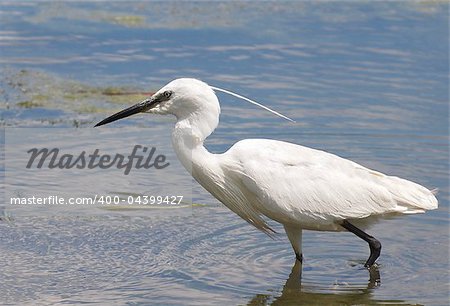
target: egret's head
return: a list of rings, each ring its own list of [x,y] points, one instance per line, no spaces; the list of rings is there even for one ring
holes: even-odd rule
[[[149,98],[117,113],[99,122],[96,126],[102,125],[139,113],[144,112],[158,114],[170,114],[174,115],[179,119],[183,119],[201,113],[218,118],[220,111],[219,103],[216,95],[209,85],[199,80],[190,78],[183,78],[174,80],[166,85]]]
[[[219,103],[216,95],[209,85],[199,80],[190,78],[182,78],[171,81],[152,96],[161,101],[147,111],[151,113],[162,114],[170,114],[174,115],[178,118],[184,118],[194,113],[204,110],[215,111],[219,111]]]

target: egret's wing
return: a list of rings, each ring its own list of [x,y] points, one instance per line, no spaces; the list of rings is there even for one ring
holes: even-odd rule
[[[397,178],[390,177],[378,172],[368,169],[353,162],[328,153],[284,142],[269,140],[246,140],[237,143],[224,156],[225,164],[228,164],[229,171],[240,177],[241,183],[251,194],[251,198],[254,208],[263,214],[271,218],[284,223],[296,223],[300,222],[305,225],[309,224],[320,227],[321,222],[325,225],[343,219],[356,219],[395,212],[402,212],[429,209],[437,205],[434,197],[426,188],[411,182]],[[423,206],[422,202],[428,203]]]
[[[230,171],[230,168],[224,167],[219,163],[215,169],[206,167],[200,163],[198,164],[193,164],[192,174],[195,179],[209,192],[217,199],[231,210],[249,223],[270,236],[275,232],[266,222],[262,217],[261,213],[249,200],[252,196],[252,194],[246,187],[242,185],[240,174],[235,171]]]

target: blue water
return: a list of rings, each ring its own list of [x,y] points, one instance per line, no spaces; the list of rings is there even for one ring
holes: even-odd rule
[[[193,185],[193,202],[204,204],[190,209],[187,214],[99,210],[78,215],[16,216],[5,204],[0,222],[1,304],[76,304],[80,303],[117,304],[250,304],[254,305],[343,304],[410,304],[447,305],[449,296],[449,188],[448,3],[444,2],[297,2],[202,2],[196,3],[148,2],[74,3],[2,2],[0,12],[0,124],[7,129],[19,127],[66,127],[69,133],[78,126],[86,129],[113,112],[137,101],[122,104],[105,102],[106,97],[68,98],[67,93],[75,86],[122,87],[137,91],[154,91],[174,78],[193,77],[241,93],[290,116],[297,123],[289,123],[226,95],[218,94],[222,104],[221,123],[206,144],[211,151],[223,152],[239,139],[258,137],[280,139],[332,152],[382,172],[403,177],[431,188],[439,188],[439,209],[426,214],[382,221],[369,231],[384,244],[380,263],[381,285],[370,283],[367,271],[361,268],[368,254],[367,245],[350,234],[305,232],[303,242],[305,260],[301,282],[295,272],[289,279],[294,259],[291,248],[279,225],[270,223],[280,234],[273,240],[254,229],[225,208],[200,187]],[[120,123],[122,127],[144,126],[170,129],[173,120],[136,116]],[[148,181],[140,180],[120,191],[127,192],[146,188]],[[34,99],[41,104],[25,109],[19,103]],[[146,142],[146,135],[136,135],[136,141]],[[67,184],[53,181],[52,189]],[[102,184],[115,182],[113,175]],[[4,160],[2,167],[8,169],[8,160]],[[101,111],[88,111],[93,105]]]

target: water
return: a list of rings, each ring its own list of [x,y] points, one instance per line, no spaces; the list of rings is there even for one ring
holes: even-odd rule
[[[88,128],[110,113],[138,101],[139,97],[112,95],[115,88],[128,92],[154,91],[173,78],[187,76],[200,78],[212,84],[237,91],[292,117],[298,122],[292,124],[221,94],[222,113],[220,126],[206,143],[211,151],[222,152],[239,139],[255,137],[277,138],[329,151],[383,172],[404,177],[432,188],[439,188],[440,209],[425,214],[383,221],[369,230],[383,243],[380,265],[381,285],[371,284],[367,271],[361,268],[368,255],[367,245],[350,234],[305,232],[303,244],[305,259],[301,285],[297,280],[292,251],[281,226],[270,223],[280,234],[273,240],[252,228],[221,205],[197,185],[193,185],[193,202],[204,204],[173,215],[166,212],[93,209],[88,213],[26,216],[16,215],[6,206],[2,209],[0,242],[2,304],[210,304],[291,305],[306,304],[413,304],[448,305],[449,279],[449,216],[448,47],[448,4],[444,2],[324,2],[165,3],[153,2],[69,3],[2,2],[0,14],[1,113],[0,122],[6,129],[21,127],[61,127],[73,134],[75,128]],[[170,128],[172,120],[136,117],[120,123],[121,127],[149,126],[148,131]],[[120,191],[131,192],[147,187],[148,181],[140,180]],[[113,183],[116,179],[111,175],[103,184]]]

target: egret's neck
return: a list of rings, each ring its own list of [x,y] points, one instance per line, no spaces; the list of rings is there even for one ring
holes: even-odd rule
[[[185,168],[192,174],[192,165],[198,165],[204,161],[212,160],[204,157],[211,154],[206,149],[203,144],[205,140],[214,130],[217,126],[219,121],[219,114],[208,112],[197,112],[199,113],[194,113],[184,118],[177,118],[178,120],[172,133],[172,143],[175,151],[179,159]]]

